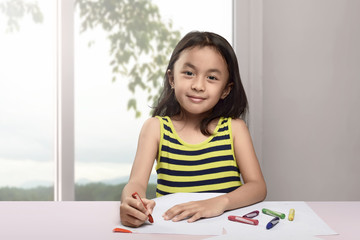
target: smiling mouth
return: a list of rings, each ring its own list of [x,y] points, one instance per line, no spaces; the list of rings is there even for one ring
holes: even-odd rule
[[[197,103],[201,102],[205,100],[205,98],[196,96],[188,96],[188,97],[192,102],[196,102]]]

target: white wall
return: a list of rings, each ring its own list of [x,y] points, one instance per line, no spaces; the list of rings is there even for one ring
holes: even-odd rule
[[[360,200],[360,14],[360,0],[273,0],[269,1],[253,0],[236,1],[236,19],[245,21],[236,25],[236,47],[243,79],[250,100],[250,128],[268,187],[268,200]]]

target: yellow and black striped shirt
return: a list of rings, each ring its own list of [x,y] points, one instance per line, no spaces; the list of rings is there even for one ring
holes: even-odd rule
[[[189,144],[183,141],[177,134],[169,117],[156,117],[160,120],[161,130],[161,136],[156,169],[157,173],[157,188],[156,193],[157,197],[172,193],[183,192],[212,192],[227,193],[232,191],[242,185],[240,178],[240,173],[235,159],[231,129],[231,118],[220,118],[213,135],[203,142],[199,144]]]

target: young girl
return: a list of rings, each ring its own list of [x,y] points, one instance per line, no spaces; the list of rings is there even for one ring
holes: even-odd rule
[[[217,192],[225,194],[207,200],[190,202],[174,206],[162,214],[165,220],[179,221],[185,219],[189,222],[193,222],[201,218],[206,218],[221,215],[225,211],[253,204],[263,200],[266,195],[266,186],[252,143],[246,124],[239,118],[244,118],[247,108],[247,99],[242,85],[236,56],[230,44],[222,37],[216,34],[208,32],[190,32],[176,46],[170,59],[164,81],[164,88],[152,117],[145,122],[140,133],[138,146],[129,181],[123,190],[121,199],[120,214],[122,224],[133,227],[138,227],[145,222],[155,206],[155,202],[145,198],[147,186],[155,158],[157,162],[157,196],[180,192]],[[138,192],[145,204],[146,208],[136,199],[131,196],[133,192]],[[240,179],[240,172],[243,180],[243,184]]]

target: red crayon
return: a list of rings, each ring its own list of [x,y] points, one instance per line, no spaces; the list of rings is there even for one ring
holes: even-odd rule
[[[113,232],[127,233],[131,233],[133,232],[127,229],[119,228],[115,228],[114,227]]]
[[[143,205],[145,209],[147,209],[139,194],[136,192],[132,194],[132,197],[135,199],[139,199]],[[152,218],[151,214],[148,215],[149,219],[149,222],[152,223],[154,222],[153,217]]]

